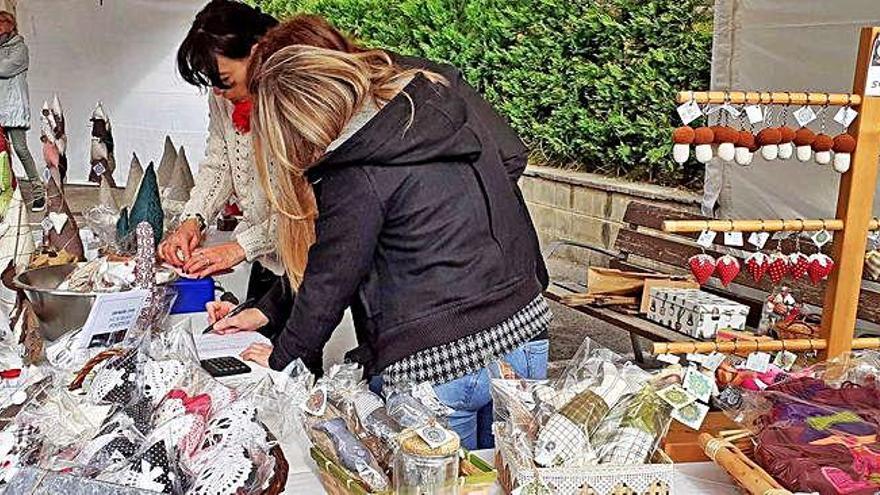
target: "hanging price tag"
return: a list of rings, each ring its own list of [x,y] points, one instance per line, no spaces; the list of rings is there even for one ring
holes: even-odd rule
[[[703,115],[702,111],[695,101],[693,100],[678,106],[677,111],[683,123],[687,125]]]
[[[831,233],[826,230],[822,230],[815,233],[812,237],[813,242],[817,247],[821,249],[824,245],[831,241],[833,237]]]
[[[739,117],[741,113],[741,111],[729,104],[726,104],[722,105],[721,109],[727,112],[730,116],[735,117]]]
[[[704,230],[700,235],[697,240],[697,244],[705,248],[709,248],[713,243],[716,237],[717,233],[713,231]]]
[[[725,245],[730,246],[737,246],[739,247],[743,246],[743,234],[740,232],[724,232],[724,241]]]
[[[858,112],[850,107],[841,107],[835,115],[833,120],[846,128],[848,128],[858,115]]]
[[[764,373],[766,372],[771,360],[771,354],[764,352],[753,352],[748,357],[744,368],[760,373]]]
[[[704,359],[702,366],[708,370],[714,372],[723,363],[726,358],[724,354],[713,352]]]
[[[672,354],[658,354],[656,357],[657,360],[663,362],[674,365],[680,363],[680,359],[679,356]]]
[[[770,234],[766,232],[754,232],[750,234],[748,240],[749,244],[754,245],[758,250],[763,249],[770,237]]]
[[[764,119],[764,113],[762,108],[758,105],[750,105],[745,107],[745,111],[749,122],[752,124],[761,123]]]
[[[794,117],[800,126],[803,127],[807,125],[813,121],[817,118],[816,114],[810,106],[804,106],[793,112]]]

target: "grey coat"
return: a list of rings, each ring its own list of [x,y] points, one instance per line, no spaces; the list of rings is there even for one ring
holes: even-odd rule
[[[17,127],[30,128],[30,112],[27,81],[27,71],[29,63],[28,49],[22,36],[16,33],[0,45],[0,126],[7,127]]]

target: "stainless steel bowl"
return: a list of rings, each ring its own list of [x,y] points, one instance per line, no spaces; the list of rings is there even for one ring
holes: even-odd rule
[[[98,293],[84,293],[60,290],[56,289],[77,266],[77,264],[60,265],[44,267],[26,271],[14,277],[14,284],[23,291],[32,305],[40,323],[39,331],[46,341],[52,342],[71,331],[81,328],[87,319]],[[173,277],[169,283],[174,281],[177,277]]]

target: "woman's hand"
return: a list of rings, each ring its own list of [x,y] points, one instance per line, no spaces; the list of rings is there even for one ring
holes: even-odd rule
[[[223,302],[213,302],[208,304],[209,322],[213,323],[213,332],[219,334],[230,334],[245,331],[255,331],[270,323],[268,319],[260,310],[253,308],[245,310],[231,317],[226,318],[225,315],[229,313],[233,306]],[[213,310],[214,316],[211,315]]]
[[[230,242],[214,246],[196,249],[189,258],[183,267],[183,271],[198,278],[202,278],[221,271],[229,269],[240,263],[246,259],[245,250],[236,242]]]
[[[268,361],[273,349],[272,345],[262,344],[252,344],[239,356],[244,360],[253,362],[264,367],[269,368]]]
[[[158,249],[160,257],[166,262],[176,267],[183,267],[185,263],[189,260],[192,253],[202,241],[202,234],[198,220],[192,218],[183,222],[173,233],[168,236],[160,244]]]

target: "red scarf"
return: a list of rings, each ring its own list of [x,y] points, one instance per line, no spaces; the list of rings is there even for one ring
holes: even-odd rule
[[[249,133],[251,128],[250,123],[251,114],[253,107],[253,103],[249,99],[235,103],[232,118],[235,129],[241,134],[245,134]]]

